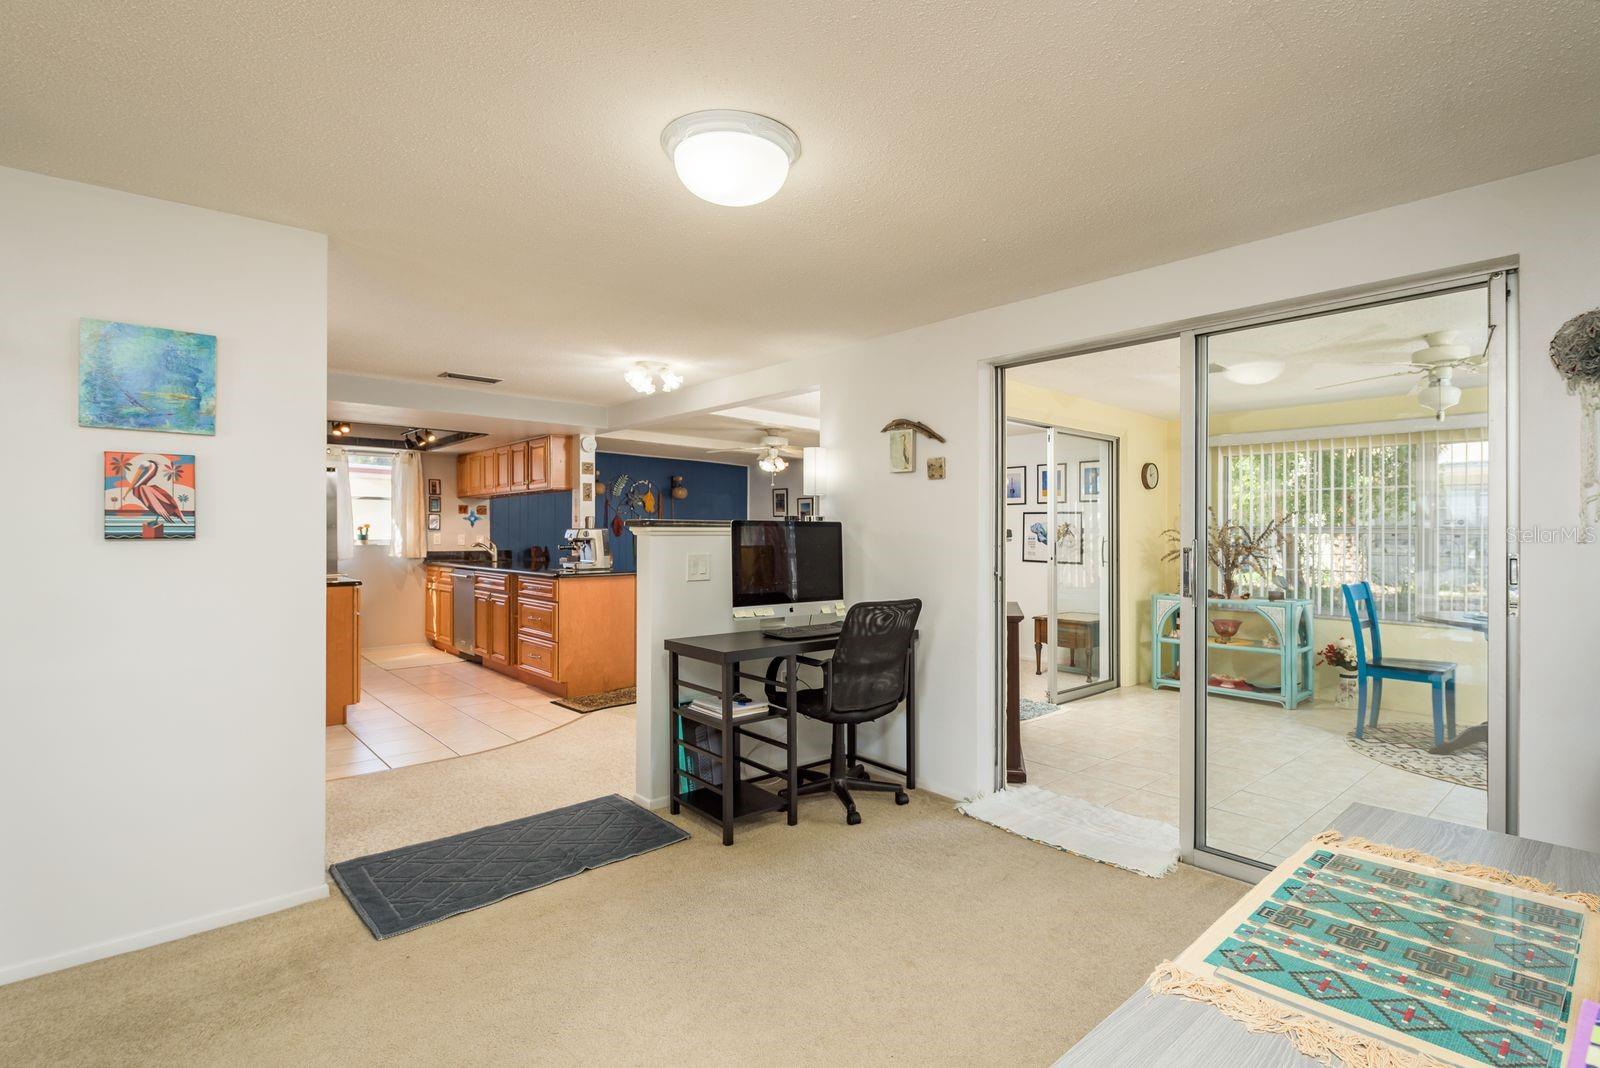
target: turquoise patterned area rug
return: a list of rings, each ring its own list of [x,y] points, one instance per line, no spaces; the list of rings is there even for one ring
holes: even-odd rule
[[[1286,1034],[1309,1056],[1330,1053],[1350,1066],[1425,1063],[1512,1068],[1557,1068],[1578,1010],[1600,988],[1600,916],[1591,910],[1593,895],[1558,895],[1528,888],[1491,869],[1441,870],[1441,862],[1360,842],[1311,843],[1278,867],[1173,964],[1164,965],[1152,980],[1154,990],[1211,1002],[1252,1029]]]

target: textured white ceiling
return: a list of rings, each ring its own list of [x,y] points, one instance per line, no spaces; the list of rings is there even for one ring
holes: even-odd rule
[[[301,226],[331,234],[330,362],[337,369],[419,378],[450,369],[505,377],[504,391],[599,403],[627,399],[620,370],[637,357],[669,359],[693,382],[1282,231],[1600,152],[1600,10],[1594,0],[1300,0],[1212,0],[790,3],[675,0],[620,6],[570,0],[395,3],[390,0],[178,0],[100,4],[7,0],[0,7],[0,163]],[[718,209],[685,192],[657,144],[661,128],[679,113],[735,106],[772,114],[798,131],[804,152],[783,192],[758,208]]]

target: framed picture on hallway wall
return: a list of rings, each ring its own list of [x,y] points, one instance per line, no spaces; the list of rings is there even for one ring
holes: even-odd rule
[[[1067,564],[1082,565],[1084,561],[1083,532],[1083,513],[1079,511],[1057,511],[1057,559],[1059,563]]]
[[[1101,493],[1101,461],[1096,460],[1083,460],[1079,462],[1079,474],[1080,484],[1079,500],[1084,501],[1098,501]]]
[[[1050,551],[1048,524],[1048,512],[1024,512],[1022,516],[1022,560],[1028,562],[1048,562]]]
[[[1027,501],[1026,485],[1027,481],[1027,466],[1006,467],[1003,494],[1006,505],[1025,505]]]
[[[781,487],[772,487],[772,499],[773,517],[778,518],[786,518],[788,514],[789,489]]]

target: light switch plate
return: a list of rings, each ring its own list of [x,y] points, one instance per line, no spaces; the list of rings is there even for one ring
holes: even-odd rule
[[[686,564],[686,575],[687,581],[709,581],[709,553],[692,553],[687,555]]]

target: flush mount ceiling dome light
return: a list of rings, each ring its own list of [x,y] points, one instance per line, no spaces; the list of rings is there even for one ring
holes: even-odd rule
[[[625,372],[625,380],[631,388],[642,394],[654,394],[659,386],[661,392],[670,392],[682,385],[684,379],[664,364],[639,362],[635,364]]]
[[[681,116],[665,128],[660,142],[684,185],[699,198],[722,206],[749,206],[768,200],[782,188],[791,165],[800,157],[800,142],[793,130],[771,118],[747,112],[732,110],[708,110]]]
[[[1226,379],[1239,385],[1262,385],[1276,380],[1283,372],[1284,366],[1281,362],[1270,360],[1244,361],[1230,365],[1223,372]]]

